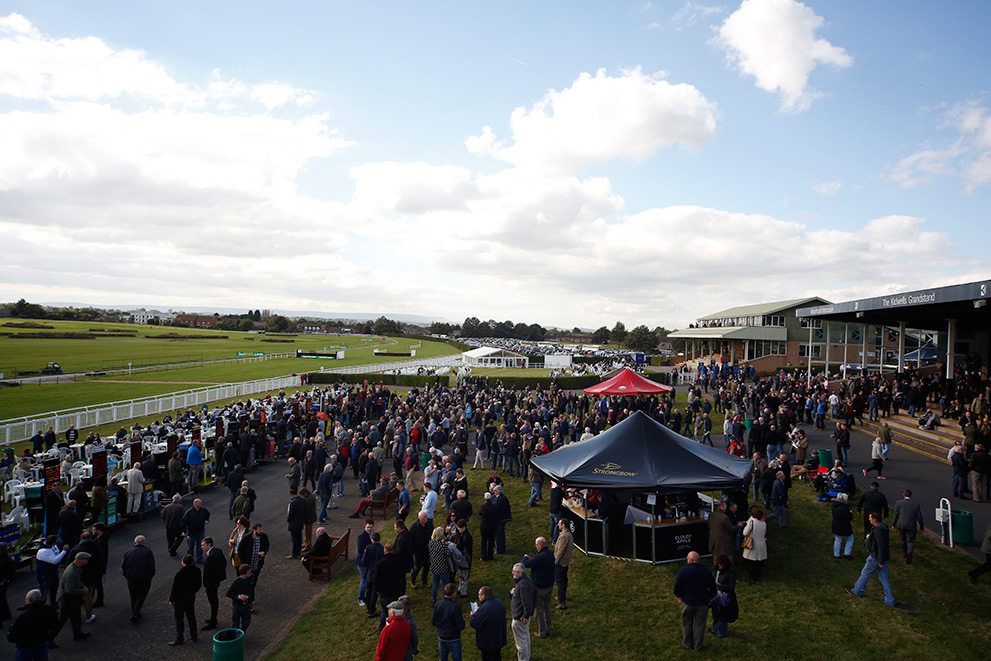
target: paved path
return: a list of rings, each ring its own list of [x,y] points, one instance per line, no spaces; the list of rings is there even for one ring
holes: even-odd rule
[[[172,608],[167,603],[173,577],[180,566],[179,559],[168,556],[164,528],[159,515],[138,523],[128,524],[114,531],[110,540],[110,560],[105,584],[107,591],[106,607],[94,610],[98,619],[82,628],[93,635],[84,642],[73,642],[68,622],[56,640],[61,647],[50,652],[50,659],[121,661],[172,659],[177,661],[209,659],[212,652],[212,632],[202,632],[198,644],[187,641],[182,647],[166,646],[175,636]],[[288,494],[284,462],[273,462],[248,473],[249,482],[259,495],[253,521],[263,523],[272,543],[269,558],[259,578],[256,611],[245,640],[245,659],[258,659],[269,644],[283,637],[296,619],[328,585],[322,581],[309,582],[305,571],[299,562],[284,559],[291,549],[285,522]],[[157,572],[139,624],[129,624],[129,600],[125,582],[120,572],[121,555],[130,547],[136,534],[143,534],[155,553]],[[200,495],[212,515],[206,531],[224,552],[233,526],[227,516],[229,493],[224,487],[212,487]],[[333,510],[326,526],[330,534],[338,535],[351,525],[354,546],[360,522],[346,518],[357,502],[357,485],[348,471],[340,510]],[[37,586],[33,572],[22,567],[8,591],[8,600],[13,610],[22,604],[24,593]],[[221,627],[230,626],[231,602],[223,595],[234,575],[229,569],[227,583],[221,584],[219,620]],[[196,613],[201,626],[210,612],[203,590],[197,594]],[[13,647],[3,635],[0,644],[0,658],[13,658]],[[335,570],[339,573],[346,567],[341,560]],[[192,498],[188,496],[183,503],[189,506]]]

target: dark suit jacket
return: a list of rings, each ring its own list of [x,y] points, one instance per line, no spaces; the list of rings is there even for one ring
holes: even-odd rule
[[[303,530],[306,518],[306,500],[299,496],[294,496],[289,503],[287,518],[288,528],[290,531],[299,530]]]
[[[323,534],[316,538],[310,550],[304,554],[304,557],[325,557],[329,555],[332,545],[332,541],[329,534]]]
[[[478,649],[483,651],[500,649],[506,645],[507,639],[506,631],[507,627],[506,618],[506,610],[501,601],[494,597],[489,597],[484,600],[470,617],[470,625],[475,629],[476,637],[476,645]]]
[[[202,587],[201,573],[200,569],[195,565],[184,566],[175,574],[169,599],[170,604],[194,599],[196,592]]]
[[[211,587],[216,587],[228,577],[226,573],[228,564],[224,554],[218,547],[212,547],[206,555],[204,562],[203,577],[203,585]]]

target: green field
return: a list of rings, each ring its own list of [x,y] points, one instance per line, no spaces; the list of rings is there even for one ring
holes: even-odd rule
[[[93,377],[62,377],[59,382],[0,388],[0,420],[17,417],[191,389],[211,384],[240,382],[336,367],[400,361],[404,358],[372,355],[375,348],[404,353],[420,339],[374,337],[306,335],[277,338],[293,340],[288,343],[261,342],[267,336],[247,333],[122,324],[44,321],[56,329],[39,332],[85,332],[94,328],[112,328],[138,331],[136,337],[99,337],[95,339],[59,339],[45,338],[15,339],[0,334],[0,371],[10,378],[16,370],[38,370],[48,362],[58,362],[66,373],[102,372],[131,362],[136,365],[154,365],[158,367]],[[235,359],[238,352],[293,353],[298,349],[320,350],[347,345],[345,360],[281,358],[252,361],[243,360],[186,367],[168,364],[181,360],[205,361]],[[443,342],[424,340],[417,350],[417,358],[426,358],[458,352],[455,348]],[[204,339],[173,340],[147,337],[168,332],[197,336]],[[35,333],[39,331],[0,326],[4,332]],[[228,339],[205,339],[225,335]]]
[[[988,583],[969,586],[965,572],[976,564],[974,558],[936,547],[920,536],[914,563],[907,567],[899,557],[897,536],[893,535],[890,575],[896,599],[919,608],[914,613],[884,607],[879,581],[873,577],[862,600],[843,592],[854,584],[866,555],[862,543],[855,546],[855,562],[832,559],[829,505],[816,502],[808,483],[795,482],[786,530],[772,524],[768,532],[769,555],[762,583],[747,584],[745,568],[737,567],[740,619],[729,626],[730,638],[719,640],[707,633],[703,654],[685,651],[680,644],[680,608],[672,592],[674,577],[682,563],[655,566],[575,554],[569,573],[569,610],[552,612],[553,636],[546,640],[535,638],[536,624],[531,622],[532,658],[547,661],[632,661],[679,658],[868,660],[907,659],[984,659],[991,640],[986,615],[991,605]],[[327,657],[326,626],[349,633],[333,639],[333,659],[372,659],[378,637],[378,619],[369,620],[355,602],[359,575],[352,562],[342,562],[324,595],[297,622],[268,661]],[[474,559],[468,593],[474,596],[481,585],[490,586],[509,609],[512,563],[534,552],[533,539],[549,534],[546,502],[537,508],[526,508],[529,486],[503,475],[515,517],[507,529],[507,553],[488,563]],[[420,658],[437,659],[436,629],[430,624],[430,588],[410,590],[420,638]],[[477,509],[488,471],[468,471],[472,500]],[[462,636],[465,660],[480,659],[470,626]],[[383,543],[394,540],[392,526],[378,521]],[[477,555],[480,542],[477,515],[469,523]],[[502,659],[516,658],[511,632]],[[328,526],[329,534],[342,534],[342,524]],[[460,600],[467,622],[468,600]],[[353,494],[354,486],[349,478],[346,491]],[[352,524],[352,535],[361,528]]]

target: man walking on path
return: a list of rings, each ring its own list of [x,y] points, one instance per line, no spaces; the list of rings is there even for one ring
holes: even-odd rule
[[[715,597],[717,589],[713,574],[700,564],[700,555],[693,550],[687,557],[687,564],[679,570],[674,583],[674,593],[681,605],[682,615],[682,644],[686,649],[700,651],[703,645],[706,621],[711,600]]]
[[[173,608],[176,631],[176,638],[168,645],[173,646],[183,645],[184,641],[184,620],[188,622],[190,638],[193,643],[198,641],[195,611],[195,598],[202,585],[201,570],[195,566],[192,554],[185,554],[182,559],[182,566],[174,578],[169,598],[169,603]]]
[[[898,529],[900,534],[902,553],[907,565],[911,564],[915,546],[916,533],[925,529],[920,504],[911,499],[913,492],[907,488],[903,493],[903,498],[894,504],[894,516],[891,527]]]
[[[888,574],[887,567],[890,559],[889,532],[887,525],[883,521],[879,512],[873,510],[869,516],[873,528],[866,537],[866,545],[869,553],[860,576],[852,589],[848,589],[847,592],[859,598],[863,597],[864,590],[871,576],[876,572],[884,590],[884,604],[894,608],[895,603]]]
[[[134,545],[124,553],[122,561],[122,572],[127,582],[131,612],[130,620],[132,624],[137,623],[141,616],[141,609],[148,594],[155,571],[155,561],[153,552],[147,547],[144,535],[137,535],[134,539]]]

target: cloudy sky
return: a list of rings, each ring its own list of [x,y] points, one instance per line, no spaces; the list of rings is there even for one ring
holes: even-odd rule
[[[98,304],[420,314],[459,322],[469,315],[558,326],[661,325],[671,328],[729,306],[817,294],[833,300],[982,279],[991,275],[987,246],[991,185],[991,100],[987,86],[989,3],[979,2],[746,0],[742,3],[648,2],[189,2],[155,3],[10,0],[0,14],[0,300],[65,301]]]

